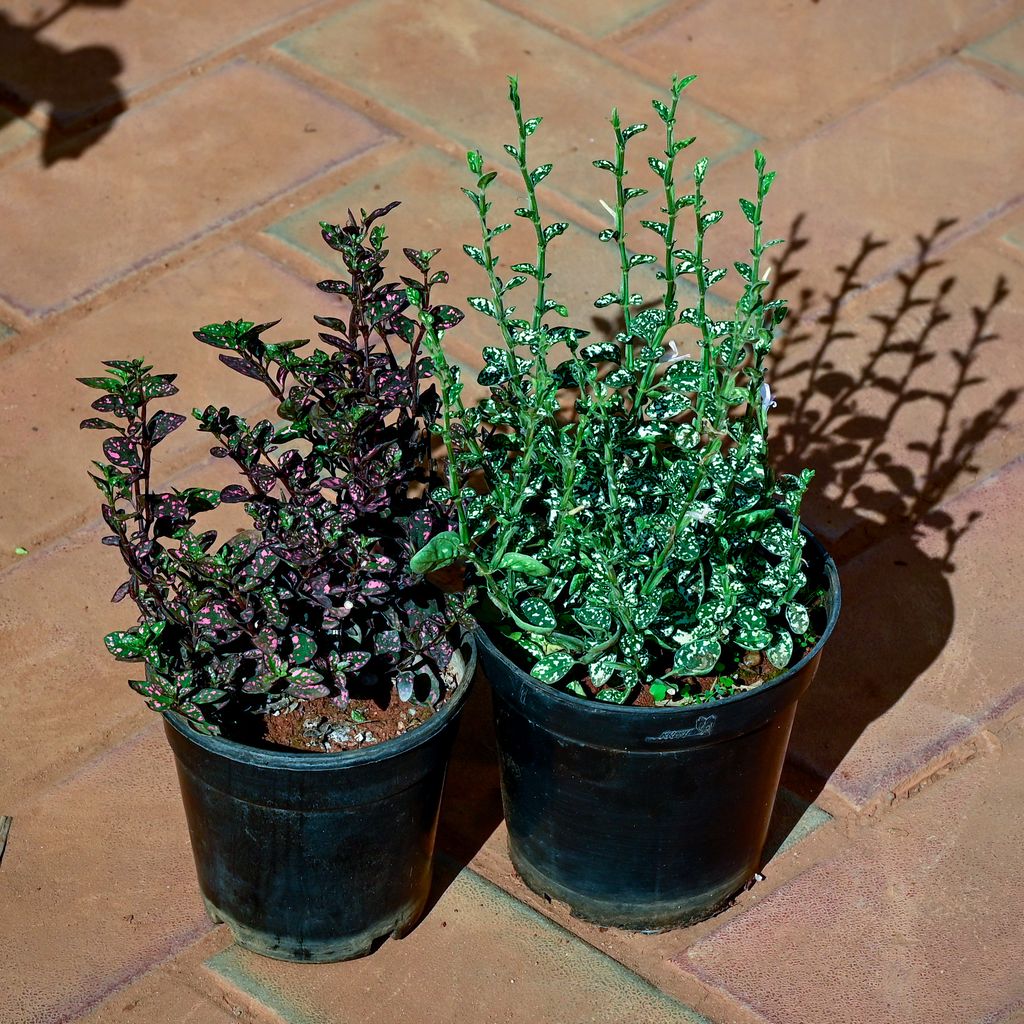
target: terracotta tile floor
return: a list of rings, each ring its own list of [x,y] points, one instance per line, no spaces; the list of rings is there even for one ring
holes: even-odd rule
[[[1019,969],[1024,680],[1020,651],[1024,486],[1024,8],[1011,0],[758,0],[551,0],[250,0],[14,0],[0,12],[0,652],[0,814],[14,817],[0,869],[0,1023],[87,1021],[631,1021],[1001,1024],[1024,1020],[1024,975]],[[240,379],[210,380],[210,354],[190,342],[195,326],[229,317],[284,318],[298,332],[325,301],[311,286],[325,271],[315,222],[400,197],[406,204],[388,221],[395,244],[444,246],[459,297],[483,286],[458,248],[472,237],[472,213],[457,192],[467,145],[495,155],[510,135],[503,75],[519,72],[527,113],[547,116],[535,140],[538,161],[554,160],[548,209],[572,226],[553,253],[556,288],[582,318],[613,272],[593,236],[606,224],[593,159],[609,151],[604,115],[614,103],[638,120],[672,72],[699,73],[682,114],[712,162],[709,190],[731,198],[749,188],[754,142],[781,172],[768,211],[781,245],[773,279],[796,313],[775,361],[776,451],[784,466],[811,465],[818,473],[808,516],[843,566],[845,616],[798,718],[761,880],[714,921],[657,937],[593,928],[526,891],[506,857],[486,694],[479,688],[461,734],[442,821],[437,903],[413,936],[360,963],[319,968],[269,964],[243,954],[201,914],[169,750],[99,638],[130,612],[105,600],[119,579],[114,556],[98,544],[98,507],[85,474],[91,439],[76,432],[90,396],[70,381],[105,359],[140,353],[181,374],[187,403],[205,404],[208,389],[246,407],[259,402]],[[168,476],[209,476],[202,446],[181,434],[166,450]],[[452,338],[457,359],[474,365],[486,325],[468,322]],[[743,250],[742,220],[731,212],[716,235],[725,262]],[[514,204],[517,179],[504,172],[498,198]]]

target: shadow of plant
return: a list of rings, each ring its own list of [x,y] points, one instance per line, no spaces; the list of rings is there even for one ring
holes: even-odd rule
[[[980,471],[977,456],[984,442],[1002,429],[1021,394],[1020,387],[1006,387],[979,410],[968,393],[987,383],[977,368],[980,352],[1000,337],[992,326],[994,314],[1010,295],[1006,279],[997,277],[989,294],[973,305],[961,340],[952,348],[937,343],[937,330],[952,319],[951,300],[957,282],[934,252],[954,223],[941,219],[927,235],[918,236],[914,265],[896,276],[897,288],[878,289],[888,304],[850,314],[850,300],[860,291],[873,257],[888,244],[867,235],[849,264],[838,267],[835,291],[821,297],[804,288],[790,314],[795,325],[775,354],[771,379],[780,396],[772,441],[775,462],[782,472],[810,466],[817,474],[805,504],[805,519],[824,536],[840,567],[875,544],[886,544],[869,591],[847,592],[839,628],[822,661],[818,677],[799,707],[789,760],[816,781],[811,799],[831,775],[841,792],[857,804],[870,800],[879,785],[900,781],[843,761],[871,723],[889,710],[942,651],[952,631],[954,608],[947,577],[955,571],[954,550],[978,514],[958,521],[939,505]],[[787,294],[802,273],[794,264],[806,245],[800,216],[791,227],[789,243],[774,270],[776,293]],[[890,749],[880,758],[898,766],[905,752]]]
[[[48,167],[63,159],[76,159],[109,131],[117,117],[126,109],[124,97],[115,79],[124,68],[120,56],[110,47],[95,44],[66,51],[46,40],[42,33],[75,7],[120,7],[128,0],[65,0],[55,10],[30,25],[18,25],[5,11],[0,11],[0,132],[18,117],[24,117],[39,105],[46,105],[48,120],[42,146],[41,163]]]

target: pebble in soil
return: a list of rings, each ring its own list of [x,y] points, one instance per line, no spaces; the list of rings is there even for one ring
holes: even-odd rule
[[[372,699],[353,699],[343,709],[326,697],[304,702],[291,709],[265,717],[265,742],[274,747],[305,751],[330,753],[363,748],[400,736],[424,722],[434,714],[435,709],[427,705],[407,705],[396,699],[388,699],[385,704]]]

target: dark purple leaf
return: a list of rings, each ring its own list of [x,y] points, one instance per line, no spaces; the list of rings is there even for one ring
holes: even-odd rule
[[[347,348],[349,344],[346,339],[333,335],[321,332],[317,335],[323,343],[331,347],[338,348]]]
[[[285,692],[298,700],[311,700],[323,697],[329,696],[330,690],[326,685],[319,683],[295,683],[288,686]]]
[[[188,506],[181,498],[169,493],[150,494],[150,514],[154,520],[168,519],[177,522],[184,522],[190,518]]]
[[[377,375],[377,392],[380,397],[388,401],[395,401],[410,385],[409,377],[406,371],[394,371],[388,370]]]
[[[244,486],[238,485],[229,485],[221,490],[220,495],[221,501],[225,503],[240,503],[250,500],[253,496]]]
[[[368,228],[375,221],[386,215],[392,210],[400,205],[400,201],[394,201],[389,203],[385,207],[376,208],[363,218],[363,225]]]
[[[262,381],[266,379],[266,375],[261,367],[242,357],[221,354],[218,358],[224,364],[237,372],[250,378]]]
[[[336,331],[342,334],[347,334],[348,330],[348,326],[346,322],[339,318],[327,316],[314,315],[315,322],[331,330]]]
[[[409,305],[404,290],[392,289],[380,291],[372,302],[368,304],[364,314],[369,325],[373,326],[401,312]]]
[[[413,550],[417,550],[426,544],[435,531],[436,527],[434,516],[427,510],[421,509],[411,515],[406,522],[406,528],[409,540]]]
[[[325,280],[318,282],[317,287],[321,290],[325,292],[345,295],[350,298],[354,296],[354,290],[352,286],[349,282],[340,280]]]
[[[426,250],[418,250],[410,248],[403,248],[403,253],[412,265],[423,273],[427,273],[431,261],[440,251],[440,249]]]
[[[80,424],[80,429],[118,429],[115,423],[99,418],[94,417],[82,420]]]
[[[383,630],[374,636],[374,644],[376,652],[380,655],[387,656],[397,656],[401,651],[402,646],[400,633],[396,630]]]
[[[452,306],[443,304],[434,307],[430,310],[431,314],[434,318],[434,327],[440,330],[447,330],[455,326],[464,319],[464,313],[460,310]]]
[[[136,445],[126,438],[122,437],[107,438],[103,443],[103,450],[110,463],[122,469],[130,469],[142,467]]]
[[[156,445],[185,422],[186,417],[180,414],[164,412],[160,410],[151,417],[148,424],[148,431],[151,444]]]
[[[113,394],[106,394],[97,399],[91,404],[91,408],[99,412],[113,413],[116,415],[122,416],[127,412],[129,407],[127,402],[122,396]]]
[[[190,514],[215,509],[220,503],[220,492],[216,490],[196,487],[183,490],[179,495],[186,503]]]
[[[111,603],[119,603],[130,592],[131,586],[131,580],[124,582],[118,586],[111,599]]]

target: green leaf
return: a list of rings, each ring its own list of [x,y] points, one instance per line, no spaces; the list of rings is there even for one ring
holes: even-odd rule
[[[531,675],[542,682],[552,684],[557,682],[565,676],[572,668],[574,664],[574,660],[571,655],[563,652],[556,652],[546,656],[536,663],[531,670]]]
[[[145,622],[131,630],[110,632],[104,639],[105,644],[110,652],[116,659],[124,661],[142,661],[150,644],[161,635],[166,624],[165,620],[158,620]]]
[[[603,378],[602,383],[607,387],[617,389],[632,386],[636,381],[636,375],[633,371],[620,367]]]
[[[540,598],[534,597],[527,597],[520,605],[522,616],[527,622],[542,629],[553,630],[557,623],[553,612],[548,604]]]
[[[810,628],[810,620],[808,611],[806,607],[797,603],[790,603],[785,608],[785,617],[790,628],[795,634],[800,635],[806,634]]]
[[[700,220],[701,228],[705,229],[721,220],[725,212],[717,210],[701,216]]]
[[[548,242],[555,237],[564,233],[567,229],[569,225],[565,222],[555,222],[543,228],[543,237],[545,242]]]
[[[498,312],[492,301],[486,298],[480,297],[469,297],[467,301],[476,310],[494,319],[498,319]]]
[[[742,607],[736,611],[734,620],[735,630],[733,637],[735,643],[744,648],[751,651],[761,650],[769,646],[772,642],[772,634],[767,628],[765,617],[756,609],[749,607]]]
[[[540,166],[531,171],[529,175],[530,181],[534,187],[546,178],[553,168],[553,164],[549,163]]]
[[[484,252],[478,247],[466,244],[462,246],[466,254],[477,263],[481,266],[486,266],[486,260]]]
[[[620,297],[617,293],[609,292],[602,295],[594,301],[594,306],[598,308],[604,308],[614,303],[620,303],[621,301]]]
[[[481,387],[494,387],[507,381],[512,377],[507,365],[488,365],[478,374],[477,381]]]
[[[746,218],[750,224],[755,225],[757,221],[757,211],[754,203],[747,199],[741,197],[739,204]]]
[[[649,689],[652,699],[657,703],[665,700],[669,692],[668,686],[662,682],[654,682],[649,685]]]
[[[675,673],[683,675],[701,675],[710,672],[714,667],[721,655],[721,647],[718,641],[710,637],[691,637],[683,642],[675,652],[673,660]]]
[[[666,324],[667,314],[664,309],[656,308],[648,308],[640,311],[631,319],[630,328],[633,334],[649,342],[653,342],[661,329]]]
[[[606,630],[611,627],[612,620],[610,610],[603,605],[594,603],[586,603],[573,611],[573,616],[580,625],[587,629]]]
[[[648,125],[645,123],[635,123],[623,128],[621,133],[624,141],[627,141],[634,136],[641,133],[647,129]]]
[[[667,237],[668,231],[668,227],[667,223],[649,220],[640,220],[641,226],[658,234],[662,237]]]
[[[290,661],[295,665],[301,665],[311,660],[316,654],[317,646],[312,636],[303,632],[297,631],[291,635],[291,646]]]
[[[90,388],[112,392],[116,392],[120,391],[122,386],[120,382],[111,377],[91,377],[87,378],[76,378],[77,381]]]
[[[550,568],[539,560],[529,555],[516,552],[508,552],[503,556],[498,565],[498,569],[506,569],[524,574],[531,577],[542,577],[550,574]]]
[[[621,357],[620,350],[616,344],[609,342],[603,342],[586,346],[580,350],[579,354],[582,359],[589,362],[604,362],[608,361],[619,362]]]
[[[666,372],[666,381],[675,389],[682,389],[693,390],[701,383],[702,367],[701,363],[688,357],[683,357],[673,362]]]
[[[599,159],[592,161],[593,166],[599,169],[602,169],[611,172],[615,172],[615,165],[610,161],[606,159]]]
[[[782,632],[776,636],[773,643],[764,649],[768,659],[776,668],[783,669],[787,667],[792,659],[794,649],[792,636],[787,632]]]
[[[191,694],[188,699],[195,704],[199,704],[212,703],[224,699],[229,695],[229,691],[215,688],[203,688]]]
[[[759,539],[761,544],[771,553],[780,557],[787,557],[790,553],[793,542],[792,531],[777,521],[770,524],[763,530]]]
[[[525,121],[523,125],[524,133],[528,136],[532,136],[542,121],[542,117],[534,117]]]
[[[411,571],[422,574],[443,568],[454,563],[462,553],[462,542],[458,534],[450,531],[437,534],[428,541],[426,545],[414,554],[409,563]]]
[[[694,169],[694,179],[698,184],[702,183],[706,175],[708,164],[708,158],[702,157],[696,163]]]
[[[638,254],[631,255],[628,265],[631,269],[637,266],[655,263],[657,259],[654,255],[648,254]]]

